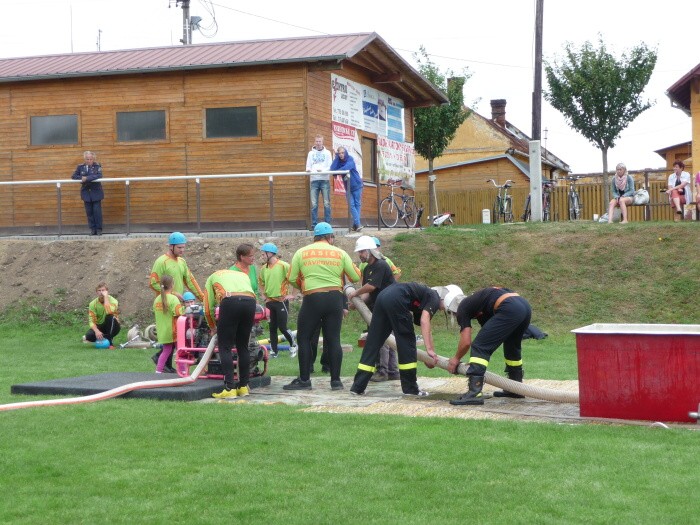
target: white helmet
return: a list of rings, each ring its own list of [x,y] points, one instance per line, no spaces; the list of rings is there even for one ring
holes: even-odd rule
[[[374,240],[370,236],[364,235],[357,239],[354,252],[358,252],[364,250],[376,250],[377,246]]]
[[[463,298],[464,294],[460,287],[456,285],[447,285],[448,292],[445,296],[443,300],[445,305],[446,310],[455,312],[459,304],[455,304],[453,308],[450,308],[454,300],[459,297],[461,303],[461,298]]]

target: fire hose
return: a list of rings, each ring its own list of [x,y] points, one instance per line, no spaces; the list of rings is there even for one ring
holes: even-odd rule
[[[96,394],[85,396],[70,398],[41,400],[37,401],[22,402],[0,405],[0,411],[6,411],[32,407],[66,405],[73,404],[89,403],[109,399],[137,390],[170,387],[175,387],[184,386],[195,382],[208,363],[216,345],[217,337],[215,334],[210,341],[208,346],[199,363],[190,376],[182,378],[136,382],[120,386],[110,390]]]
[[[579,393],[547,389],[514,381],[490,372],[485,371],[484,382],[507,391],[536,399],[564,403],[579,403]],[[344,291],[366,323],[370,325],[372,317],[370,310],[360,297],[349,298],[349,294],[355,291],[355,287],[351,283],[344,286]],[[424,350],[417,350],[417,357],[421,362],[433,364],[433,360]],[[449,359],[438,355],[436,366],[447,371]],[[385,343],[394,350],[397,349],[395,337],[391,334]],[[461,362],[455,374],[459,375],[466,375],[467,365]]]

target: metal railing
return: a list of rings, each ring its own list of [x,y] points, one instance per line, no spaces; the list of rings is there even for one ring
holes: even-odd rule
[[[276,178],[297,177],[309,177],[313,173],[303,172],[258,173],[236,174],[193,175],[181,176],[145,177],[101,178],[98,182],[109,185],[123,183],[125,199],[125,219],[126,235],[131,234],[131,204],[131,184],[135,182],[158,183],[177,181],[195,181],[195,191],[196,227],[198,233],[202,232],[202,200],[201,189],[202,181],[228,179],[268,179],[268,203],[269,211],[268,215],[270,231],[274,231],[275,221],[274,185]],[[0,187],[47,186],[56,186],[56,204],[57,232],[58,236],[62,236],[64,224],[62,210],[62,186],[68,184],[82,184],[81,180],[63,179],[57,180],[18,181],[0,182]],[[346,175],[350,172],[344,169],[338,171],[314,172],[313,175]],[[308,192],[300,192],[300,195],[307,197]]]

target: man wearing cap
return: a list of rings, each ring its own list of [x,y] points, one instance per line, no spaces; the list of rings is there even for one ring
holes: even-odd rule
[[[466,373],[469,386],[467,392],[458,398],[450,401],[451,405],[484,405],[482,391],[485,372],[491,356],[498,347],[503,344],[508,378],[521,383],[523,376],[521,346],[523,334],[530,324],[531,308],[528,302],[518,294],[507,288],[489,287],[477,291],[461,300],[456,311],[456,318],[460,328],[460,338],[455,355],[449,360],[448,370],[455,374],[462,358],[470,350],[469,366]],[[475,318],[482,327],[472,343],[471,337],[471,320]],[[505,391],[496,391],[493,396],[519,398],[524,396]]]
[[[251,331],[253,327],[256,308],[256,299],[248,276],[244,273],[230,270],[221,270],[212,274],[207,280],[205,286],[206,295],[204,303],[206,320],[213,334],[217,333],[219,356],[224,377],[224,391],[211,395],[218,400],[245,396],[249,395],[250,356],[248,350]],[[238,355],[238,382],[234,381],[232,349],[235,345]],[[217,305],[219,306],[218,319],[214,319]]]
[[[380,292],[375,303],[366,341],[351,390],[352,393],[360,395],[364,393],[372,375],[376,371],[375,362],[380,348],[393,331],[397,347],[401,385],[404,395],[423,397],[429,395],[424,391],[420,390],[417,383],[417,356],[416,339],[413,324],[420,326],[427,353],[435,362],[425,365],[432,369],[437,361],[431,330],[431,319],[436,312],[444,307],[437,292],[423,284],[413,282],[393,284]]]
[[[199,301],[203,301],[204,295],[196,280],[190,271],[186,261],[183,257],[187,240],[184,234],[180,232],[172,232],[168,239],[168,251],[155,260],[150,276],[150,288],[155,292],[156,296],[160,294],[161,289],[160,282],[163,275],[167,274],[173,276],[173,288],[172,293],[182,301],[184,292],[186,287],[194,294]],[[165,367],[166,371],[174,370],[172,367],[172,352]],[[152,360],[157,363],[160,351],[152,356]]]
[[[288,295],[288,284],[287,277],[290,268],[290,264],[278,258],[278,247],[273,243],[264,243],[261,248],[265,263],[261,269],[259,277],[259,287],[262,291],[262,297],[270,313],[269,326],[271,353],[271,357],[278,357],[278,330],[282,333],[289,343],[290,347],[290,356],[294,357],[297,352],[293,338],[287,327],[289,306]]]
[[[288,282],[301,290],[304,296],[297,322],[297,338],[299,362],[299,377],[282,388],[286,390],[307,390],[312,388],[310,377],[311,361],[311,338],[318,325],[321,325],[323,336],[329,359],[332,390],[343,390],[340,374],[343,356],[340,341],[340,332],[343,315],[343,296],[342,287],[346,278],[355,283],[360,279],[359,271],[354,265],[350,257],[345,251],[334,245],[334,232],[330,224],[321,221],[314,229],[314,243],[298,249],[292,259],[290,271],[287,278]]]

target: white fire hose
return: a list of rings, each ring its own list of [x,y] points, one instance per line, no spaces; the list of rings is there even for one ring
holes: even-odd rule
[[[136,382],[120,386],[110,390],[96,394],[85,396],[70,398],[41,400],[37,401],[22,402],[0,405],[0,411],[6,411],[32,407],[66,405],[73,404],[89,403],[108,399],[122,395],[135,390],[184,386],[195,382],[208,363],[216,345],[217,337],[215,334],[209,344],[198,365],[190,376],[182,378]]]
[[[511,380],[490,372],[486,371],[484,378],[485,382],[501,389],[528,397],[554,402],[569,403],[579,403],[579,392],[558,391],[529,385]],[[359,297],[354,297],[351,301],[366,323],[370,325],[372,316],[367,306]],[[433,360],[424,350],[417,350],[418,361],[433,364]],[[447,371],[449,359],[438,355],[436,366]],[[385,343],[393,349],[397,350],[395,337],[391,334]],[[461,362],[457,370],[457,375],[466,375],[467,365]],[[344,290],[346,296],[355,291],[355,287],[351,284],[346,284]]]

